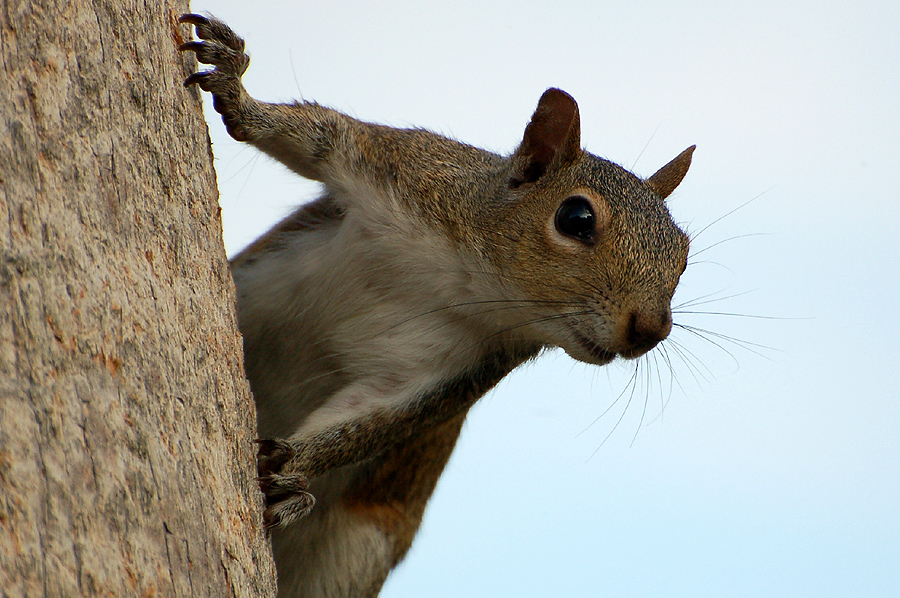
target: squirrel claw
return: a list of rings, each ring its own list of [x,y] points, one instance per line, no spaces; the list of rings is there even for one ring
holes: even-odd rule
[[[178,22],[189,24],[195,27],[197,37],[204,40],[213,40],[217,41],[238,53],[243,53],[245,46],[244,40],[233,31],[229,26],[215,18],[192,13],[187,13],[180,16]]]
[[[309,487],[309,483],[306,477],[301,474],[271,474],[264,476],[259,476],[258,481],[260,488],[266,495],[267,499],[276,499],[282,497],[306,492]]]
[[[180,45],[178,49],[180,51],[189,51],[187,50],[197,51],[201,47],[204,42],[192,40],[193,41],[186,42]]]
[[[202,89],[202,82],[208,73],[204,71],[200,71],[190,74],[185,80],[183,84],[186,88],[194,84],[200,84]]]
[[[204,25],[209,23],[209,19],[205,16],[194,13],[186,13],[179,16],[178,21],[180,23],[186,23],[194,25]]]
[[[277,527],[282,528],[286,527],[309,514],[315,504],[315,500],[313,496],[307,492],[296,494],[285,500],[270,506],[265,510],[263,516],[266,530],[269,530]]]
[[[264,516],[267,530],[276,527],[284,527],[308,514],[315,504],[315,499],[309,491],[309,479],[301,473],[282,473],[281,468],[294,457],[295,451],[289,440],[275,438],[257,439],[258,449],[258,482],[260,489],[265,494],[267,507]]]
[[[250,101],[240,81],[249,64],[249,57],[244,51],[244,41],[225,24],[214,18],[190,13],[179,16],[179,22],[194,25],[199,40],[189,41],[180,45],[179,50],[193,52],[200,63],[212,65],[214,69],[192,73],[185,79],[184,86],[189,87],[195,84],[203,90],[213,95],[213,108],[223,116],[223,121],[229,134],[238,141],[248,141],[247,129],[242,124],[244,104]]]
[[[290,443],[286,440],[278,438],[271,438],[269,439],[258,439],[254,441],[258,446],[258,474],[261,478],[269,476],[278,472],[284,464],[290,460],[294,455],[294,450]]]
[[[315,497],[308,492],[309,482],[303,474],[271,474],[257,478],[259,485],[266,497],[267,508],[264,513],[264,518],[267,530],[276,527],[284,527],[305,516],[311,511],[315,504]]]

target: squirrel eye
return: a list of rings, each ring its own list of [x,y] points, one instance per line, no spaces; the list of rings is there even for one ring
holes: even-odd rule
[[[572,196],[563,201],[557,211],[555,218],[555,226],[560,233],[587,243],[592,243],[595,232],[595,217],[593,209],[590,203],[584,196]]]

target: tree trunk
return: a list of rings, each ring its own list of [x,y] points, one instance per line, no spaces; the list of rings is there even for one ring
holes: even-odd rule
[[[255,482],[255,411],[243,371],[241,344],[235,321],[233,285],[225,258],[209,142],[197,92],[184,90],[182,80],[196,66],[176,50],[189,30],[175,21],[187,3],[108,0],[0,0],[0,596],[270,596],[275,594],[275,571],[261,522],[262,499]]]

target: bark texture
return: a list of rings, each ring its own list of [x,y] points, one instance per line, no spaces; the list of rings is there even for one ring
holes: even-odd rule
[[[176,51],[189,29],[176,23],[187,2],[114,0],[0,0],[0,555],[0,596],[273,596],[276,574],[261,523],[262,499],[255,482],[255,425],[252,399],[243,374],[241,343],[235,322],[233,285],[224,252],[209,142],[197,92],[183,90],[182,81],[195,65]]]

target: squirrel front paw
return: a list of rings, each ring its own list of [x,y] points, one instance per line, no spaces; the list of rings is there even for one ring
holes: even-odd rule
[[[224,23],[214,18],[195,14],[185,14],[179,17],[179,22],[194,25],[197,37],[203,41],[192,41],[182,44],[178,50],[195,52],[198,62],[215,66],[213,70],[196,72],[187,77],[184,83],[185,87],[196,84],[205,91],[212,93],[214,109],[221,114],[228,133],[237,141],[248,141],[247,131],[241,125],[240,111],[242,102],[249,99],[240,80],[248,66],[250,58],[244,51],[244,40],[240,37]]]
[[[258,453],[258,479],[260,487],[266,497],[267,508],[264,513],[265,528],[285,527],[309,514],[315,504],[315,498],[308,492],[309,484],[308,480],[304,474],[282,472],[282,467],[294,458],[294,450],[290,442],[282,439],[260,439],[256,441],[259,446]]]

